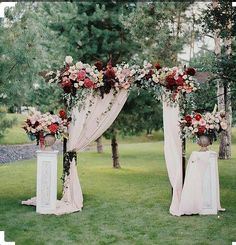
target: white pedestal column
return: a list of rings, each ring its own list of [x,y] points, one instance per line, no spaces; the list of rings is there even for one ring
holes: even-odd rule
[[[203,179],[203,206],[201,211],[200,214],[204,215],[213,214],[217,214],[217,170],[218,166],[217,161],[217,153],[215,152],[211,152],[209,156],[208,165],[204,174]]]
[[[57,157],[58,151],[39,151],[41,150],[37,151],[37,185],[36,208],[36,212],[42,214],[50,214],[54,212],[56,208],[57,194]]]

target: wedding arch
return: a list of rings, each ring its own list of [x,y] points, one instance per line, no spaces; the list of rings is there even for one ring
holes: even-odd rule
[[[144,60],[143,68],[136,65],[122,64],[113,66],[109,63],[105,66],[100,62],[96,62],[93,66],[79,62],[73,65],[73,60],[71,56],[67,56],[63,68],[57,71],[50,71],[45,75],[47,83],[57,83],[63,90],[63,97],[67,112],[71,118],[71,120],[68,130],[68,140],[64,142],[64,187],[62,200],[58,201],[57,208],[55,212],[57,215],[79,211],[83,208],[83,197],[76,166],[76,152],[80,151],[103,134],[112,124],[125,104],[130,90],[135,86],[154,92],[156,98],[163,101],[164,144],[164,152],[167,169],[170,182],[173,189],[173,194],[170,209],[170,214],[177,215],[178,211],[183,181],[183,164],[182,160],[183,152],[183,143],[180,130],[179,121],[180,114],[184,112],[192,92],[197,89],[197,84],[194,78],[195,72],[194,68],[187,68],[183,69],[176,67],[170,68],[166,67],[162,67],[158,64],[153,65]]]

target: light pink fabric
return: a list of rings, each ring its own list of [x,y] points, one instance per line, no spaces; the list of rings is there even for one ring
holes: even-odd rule
[[[204,174],[209,164],[209,158],[211,153],[215,154],[217,153],[209,151],[205,152],[198,152],[194,151],[191,155],[189,159],[186,171],[186,176],[182,193],[181,198],[179,209],[179,215],[183,215],[200,214],[203,208],[203,180]],[[215,207],[222,212],[225,209],[221,208],[220,199],[220,194],[218,170],[218,166],[217,161],[215,162],[216,166],[215,170],[216,182],[216,186],[212,188],[216,188],[216,202]],[[212,195],[209,191],[208,195]],[[215,201],[210,199],[211,201],[213,202]],[[217,160],[217,155],[216,158]]]
[[[169,210],[172,215],[177,215],[179,211],[179,206],[182,188],[182,142],[180,138],[179,115],[179,106],[174,107],[167,104],[167,103],[163,102],[163,113],[164,135],[164,152],[167,169],[170,182],[173,189],[172,201]]]
[[[88,96],[82,108],[79,109],[75,107],[72,112],[72,121],[70,125],[69,132],[69,138],[67,146],[67,151],[81,151],[89,144],[100,136],[109,128],[116,118],[123,107],[127,99],[128,94],[127,90],[122,89],[115,95],[113,90],[109,94],[105,95],[103,99],[99,96],[94,97],[92,94]],[[70,169],[70,175],[66,177],[65,181],[65,185],[61,202],[66,203],[68,208],[65,211],[63,208],[58,211],[60,214],[77,211],[80,211],[83,206],[83,197],[79,179],[77,173],[77,169],[74,161],[72,161]]]
[[[89,95],[78,110],[78,107],[73,108],[72,115],[72,121],[69,128],[69,138],[67,146],[67,151],[81,151],[89,144],[100,136],[109,128],[116,118],[123,107],[127,99],[128,91],[124,89],[120,90],[116,95],[113,90],[109,94],[105,94],[103,99],[98,95],[94,97],[92,94]],[[79,178],[77,173],[77,169],[74,159],[70,165],[70,174],[65,179],[65,185],[62,199],[59,201],[57,201],[57,207],[54,214],[58,215],[75,212],[81,210],[83,206],[83,197],[80,183]],[[36,205],[36,198],[32,198],[22,202],[22,204],[29,205]]]

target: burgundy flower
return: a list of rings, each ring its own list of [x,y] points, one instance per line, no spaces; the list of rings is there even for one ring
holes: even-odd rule
[[[155,63],[155,68],[158,70],[162,68],[160,64],[158,62],[156,65]]]
[[[29,118],[28,120],[27,118],[26,122],[28,125],[29,126],[33,125],[32,124]]]
[[[39,126],[39,122],[37,120],[34,125],[35,127],[35,128]]]
[[[98,71],[101,71],[103,69],[103,65],[101,61],[97,61],[95,64],[96,68],[97,66]]]
[[[87,88],[93,88],[94,84],[89,78],[86,78],[84,81],[84,86]]]
[[[109,65],[105,73],[105,74],[107,78],[115,78],[115,73],[114,69],[110,66]]]
[[[66,80],[64,80],[61,84],[62,88],[63,88],[65,93],[70,93],[71,92],[71,88],[72,84],[70,80],[68,79]]]
[[[67,114],[66,113],[62,108],[59,112],[59,114],[60,118],[65,119],[67,118]]]
[[[173,75],[169,75],[166,77],[167,87],[171,89],[172,87],[176,85],[176,80],[175,80]]]
[[[184,118],[184,120],[188,123],[186,124],[191,125],[192,121],[192,117],[190,115],[186,115]]]
[[[205,126],[199,126],[198,129],[198,133],[199,135],[203,135],[204,134],[206,129]]]
[[[51,133],[55,134],[57,131],[59,127],[58,125],[54,123],[54,124],[49,125],[48,128],[49,129]]]
[[[186,72],[187,75],[194,76],[196,74],[196,70],[194,68],[188,67],[190,68],[187,68],[185,72]]]
[[[196,113],[194,117],[197,121],[201,121],[199,120],[203,117],[202,116],[200,113],[198,113],[197,114]]]
[[[149,70],[148,74],[145,75],[145,77],[147,80],[151,78],[152,78],[153,70]]]
[[[184,78],[183,80],[182,76],[179,76],[177,80],[176,79],[176,84],[179,86],[183,86],[184,84]]]

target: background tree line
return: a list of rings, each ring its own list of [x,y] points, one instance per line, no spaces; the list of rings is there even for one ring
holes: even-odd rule
[[[0,63],[1,76],[0,81],[0,98],[1,104],[6,105],[10,111],[17,111],[22,105],[29,106],[34,106],[43,111],[59,109],[62,105],[61,92],[57,87],[47,85],[39,74],[44,71],[60,67],[66,55],[71,55],[76,60],[80,60],[87,63],[93,63],[99,60],[105,63],[112,57],[112,64],[119,63],[123,61],[140,64],[145,59],[154,63],[159,63],[163,66],[178,66],[178,55],[186,44],[194,46],[194,42],[207,32],[215,32],[216,26],[207,25],[201,29],[200,18],[193,14],[195,3],[191,2],[152,2],[148,3],[136,2],[119,3],[114,1],[105,3],[79,2],[18,2],[15,8],[7,9],[5,20],[1,22],[0,50],[1,54]],[[130,95],[124,108],[110,129],[106,132],[105,137],[110,138],[113,146],[113,166],[119,168],[117,144],[117,133],[128,134],[136,134],[145,131],[149,134],[154,130],[162,128],[162,111],[160,102],[156,101],[153,96],[146,91],[133,90]],[[220,55],[216,57],[210,52],[201,52],[190,61],[191,65],[196,66],[199,70],[226,75],[231,79],[234,69],[227,69],[231,73],[225,72],[230,63],[233,68],[233,52],[224,59]],[[201,85],[202,89],[195,97],[196,107],[212,110],[217,99],[215,95],[216,81],[212,80]],[[212,94],[212,100],[207,100],[209,90]],[[207,23],[209,11],[205,15],[204,23]],[[231,18],[229,14],[230,9],[228,8],[225,16]],[[208,6],[213,11],[214,7]],[[207,103],[202,102],[206,99]]]

